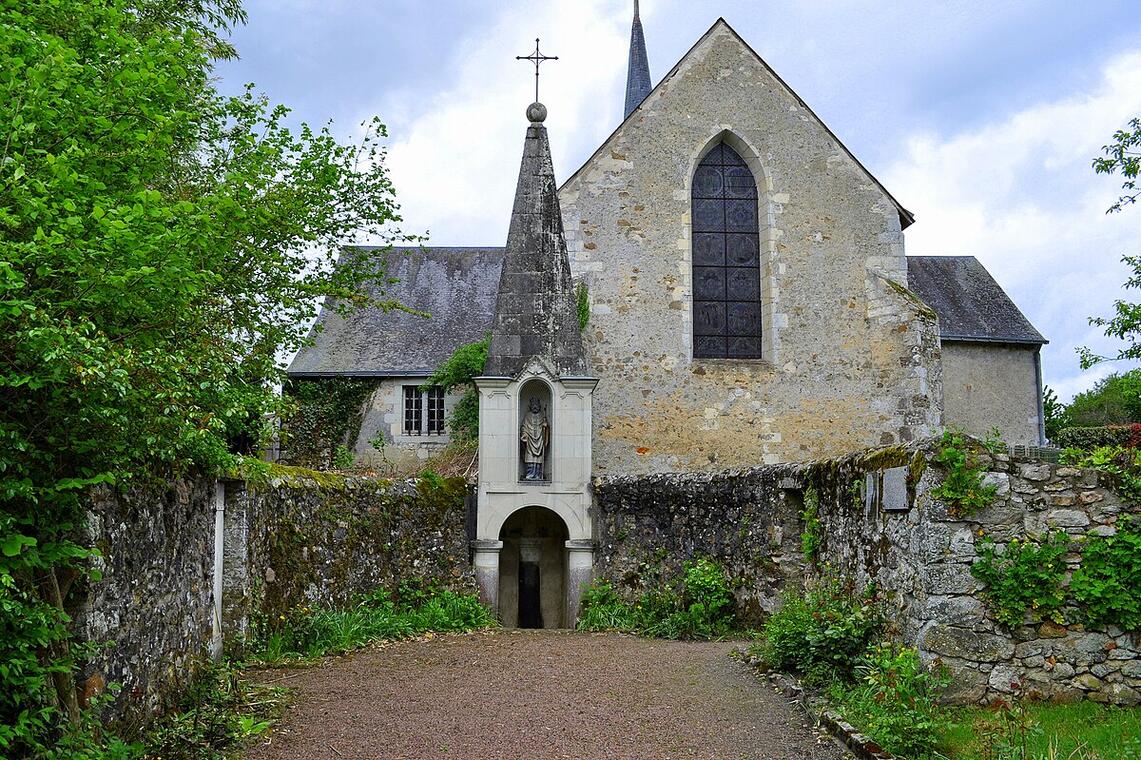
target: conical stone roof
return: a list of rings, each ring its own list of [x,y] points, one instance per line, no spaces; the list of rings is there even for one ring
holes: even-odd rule
[[[639,13],[638,1],[635,0],[633,21],[631,31],[624,117],[628,117],[645,99],[652,89],[645,40]]]
[[[533,358],[542,358],[560,377],[585,376],[587,368],[577,316],[577,311],[547,133],[542,123],[547,109],[536,102],[526,111],[531,122],[527,130],[492,326],[492,339],[484,372],[485,376],[516,377]]]

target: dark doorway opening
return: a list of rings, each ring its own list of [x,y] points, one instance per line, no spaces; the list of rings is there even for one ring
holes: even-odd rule
[[[540,603],[540,565],[536,562],[521,562],[519,568],[518,627],[523,628],[542,628],[543,624]]]
[[[503,547],[500,553],[499,613],[502,626],[525,628],[558,628],[564,625],[566,594],[566,542],[569,537],[567,528],[561,517],[548,508],[533,506],[518,510],[506,520],[500,532]]]

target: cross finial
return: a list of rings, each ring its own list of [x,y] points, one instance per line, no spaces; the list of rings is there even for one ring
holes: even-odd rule
[[[549,60],[558,60],[558,56],[546,56],[540,53],[539,48],[539,38],[536,38],[536,47],[534,53],[528,56],[516,56],[516,60],[528,60],[533,62],[535,66],[535,103],[539,102],[538,86],[539,80],[539,67],[542,62]]]

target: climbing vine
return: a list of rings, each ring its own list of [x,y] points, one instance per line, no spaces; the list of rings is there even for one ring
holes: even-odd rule
[[[1066,569],[1065,557],[1070,543],[1068,533],[1061,530],[1045,535],[1040,541],[1014,538],[1004,548],[1000,548],[991,538],[985,537],[980,541],[977,550],[980,560],[971,566],[971,574],[986,584],[982,594],[998,621],[1011,628],[1021,624],[1027,612],[1031,611],[1040,616],[1062,622],[1060,611],[1065,599],[1063,583]]]
[[[1113,624],[1129,631],[1141,631],[1141,521],[1123,521],[1116,534],[1106,537],[1091,537],[1083,552],[1081,566],[1074,574],[1069,588],[1075,601],[1084,612],[1088,623],[1095,625]]]
[[[459,346],[448,359],[441,364],[421,387],[440,386],[447,392],[459,388],[464,388],[464,394],[457,403],[447,421],[448,428],[453,438],[458,441],[475,441],[478,437],[478,422],[479,400],[478,391],[474,384],[474,378],[482,374],[486,362],[490,344],[490,334],[481,340]]]
[[[330,378],[293,380],[285,386],[284,392],[296,406],[282,432],[282,446],[285,459],[292,463],[309,467],[342,469],[352,464],[351,448],[359,435],[367,401],[378,386],[379,381],[371,378],[336,377]]]
[[[963,435],[949,430],[944,432],[939,449],[932,460],[944,469],[945,474],[942,482],[931,492],[933,497],[944,502],[954,517],[968,517],[989,506],[994,500],[997,490],[996,486],[985,483],[982,473]]]
[[[585,282],[580,282],[576,285],[575,292],[577,317],[580,331],[585,329],[589,322],[590,316],[590,304],[589,291]]]
[[[801,516],[804,521],[804,527],[801,537],[802,554],[806,562],[813,563],[817,560],[819,549],[822,541],[821,534],[821,524],[818,516],[819,504],[819,495],[817,489],[813,486],[809,486],[806,490],[804,496],[804,506]]]

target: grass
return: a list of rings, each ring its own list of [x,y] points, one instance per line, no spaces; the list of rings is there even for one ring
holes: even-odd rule
[[[491,613],[472,595],[461,595],[448,590],[404,588],[393,599],[384,591],[362,597],[354,606],[346,609],[319,609],[301,608],[263,628],[247,655],[247,661],[272,664],[300,660],[311,660],[327,655],[344,653],[376,641],[410,638],[428,632],[459,632],[491,627],[494,623]]]
[[[1021,735],[1026,735],[1026,760],[1048,759],[1067,760],[1141,760],[1141,707],[1122,708],[1084,701],[1071,704],[1055,704],[1024,702],[1012,710],[988,708],[949,708],[950,725],[943,732],[940,751],[951,760],[1003,760],[1010,758],[1021,760]],[[1018,720],[1004,719],[1004,713],[1016,713],[1021,709],[1024,713],[1025,733],[1015,728],[1002,729],[1002,725],[1017,724]],[[1015,748],[1009,754],[999,754],[1001,744],[1008,744]]]

